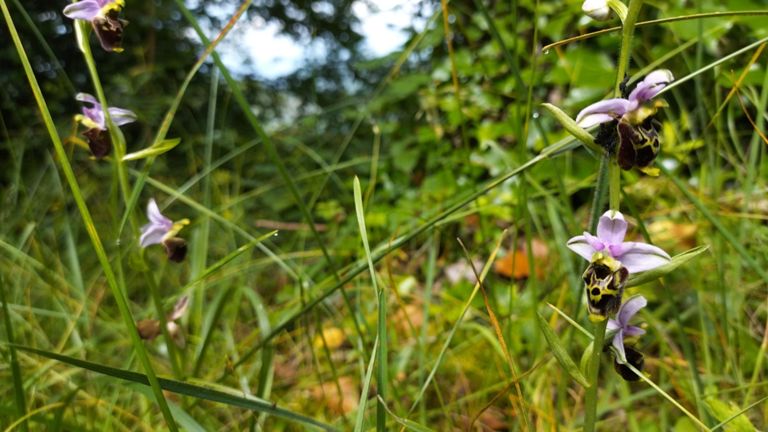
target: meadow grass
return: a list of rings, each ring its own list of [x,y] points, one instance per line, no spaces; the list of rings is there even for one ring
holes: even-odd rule
[[[154,97],[159,115],[147,119],[143,139],[122,130],[106,115],[112,154],[95,160],[68,117],[56,118],[60,102],[45,94],[57,83],[72,93],[76,89],[36,21],[20,1],[0,2],[16,68],[30,92],[28,119],[2,107],[3,191],[0,225],[1,378],[0,425],[6,430],[611,430],[765,430],[768,426],[768,299],[765,131],[768,79],[765,56],[767,12],[748,2],[697,2],[694,8],[631,0],[623,26],[589,21],[578,9],[581,2],[436,2],[423,31],[415,32],[401,51],[379,60],[378,83],[288,122],[265,122],[250,82],[226,66],[219,51],[252,5],[241,1],[222,27],[210,36],[185,1],[164,2],[179,13],[198,47],[173,91]],[[630,238],[660,245],[674,257],[668,264],[627,277],[625,297],[641,293],[650,303],[632,321],[647,332],[630,344],[645,355],[644,370],[628,365],[640,380],[627,383],[615,371],[603,321],[591,324],[584,296],[584,263],[566,246],[569,237],[596,230],[601,213],[620,209],[630,222]],[[621,97],[623,82],[632,87],[657,68],[671,69],[677,79],[661,91],[667,106],[660,110],[658,177],[621,169],[594,139],[597,129],[583,129],[572,119],[581,107],[604,97]],[[127,71],[124,78],[99,74],[102,56],[89,23],[68,20],[88,81],[79,84],[105,107],[122,99],[110,80],[141,80]],[[154,197],[169,219],[192,221],[177,234],[190,249],[183,263],[169,262],[160,246],[139,246],[147,201]],[[41,55],[56,64],[56,79],[47,78],[33,68]],[[171,312],[186,295],[191,305],[180,318]],[[157,330],[151,339],[142,332],[153,324]]]

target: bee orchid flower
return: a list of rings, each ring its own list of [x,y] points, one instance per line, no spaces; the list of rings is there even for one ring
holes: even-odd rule
[[[140,245],[143,249],[154,244],[162,244],[165,248],[169,260],[176,262],[180,262],[184,260],[187,250],[187,245],[185,240],[176,236],[182,228],[191,222],[187,219],[183,219],[175,223],[161,213],[155,199],[150,199],[147,208],[147,212],[149,223],[141,227]]]
[[[109,135],[102,105],[92,95],[85,93],[78,93],[75,99],[86,104],[82,109],[82,113],[75,116],[76,121],[84,125],[87,129],[83,134],[88,140],[89,147],[93,155],[97,158],[101,158],[107,155],[111,151],[112,145],[111,139]],[[115,107],[109,107],[108,111],[114,125],[120,126],[136,121],[136,114],[129,110]]]
[[[647,305],[647,301],[641,294],[630,298],[620,306],[615,319],[609,319],[607,325],[607,333],[612,335],[612,344],[616,352],[616,359],[618,363],[623,364],[627,362],[627,357],[625,351],[624,339],[627,337],[633,337],[645,334],[645,330],[636,326],[630,325],[629,322],[638,311]]]
[[[124,6],[124,0],[82,0],[64,7],[63,14],[70,19],[77,19],[90,22],[103,49],[109,52],[120,52],[123,50],[122,46],[123,27],[128,24],[126,21],[118,18],[120,12]]]
[[[636,126],[641,123],[647,118],[655,113],[657,107],[645,104],[652,99],[665,87],[675,79],[669,70],[661,69],[652,72],[645,77],[626,98],[614,98],[600,101],[588,106],[579,112],[576,118],[577,124],[584,129],[592,126],[616,120],[622,120]]]
[[[655,246],[640,242],[624,242],[627,228],[627,223],[620,212],[609,210],[603,214],[599,220],[596,237],[586,231],[582,235],[571,238],[567,243],[568,248],[589,261],[593,261],[597,253],[602,257],[607,255],[616,260],[631,274],[650,270],[665,264],[671,260],[670,256],[663,250]]]

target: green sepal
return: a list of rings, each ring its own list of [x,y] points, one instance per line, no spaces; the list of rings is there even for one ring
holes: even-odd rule
[[[668,263],[654,269],[640,273],[630,275],[625,286],[628,287],[638,286],[655,280],[663,276],[672,272],[682,265],[695,258],[710,248],[708,245],[705,245],[694,248],[675,256]]]
[[[133,153],[127,154],[121,159],[124,161],[130,161],[152,157],[156,157],[171,150],[181,142],[181,138],[174,138],[172,139],[166,139],[157,144],[154,144],[146,148]]]
[[[91,30],[90,22],[86,21],[77,19],[74,23],[74,27],[76,36],[77,45],[81,52],[86,53],[89,48],[85,45],[89,43],[89,33]]]
[[[603,150],[599,145],[595,143],[594,137],[584,129],[580,127],[577,123],[558,107],[548,103],[542,103],[541,105],[551,113],[567,132],[580,141],[585,144],[588,148],[601,154]]]
[[[607,4],[612,10],[620,19],[623,24],[628,14],[628,8],[622,1],[618,0],[607,0]]]

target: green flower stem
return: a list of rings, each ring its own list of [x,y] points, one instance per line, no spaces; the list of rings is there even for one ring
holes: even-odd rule
[[[590,361],[588,367],[587,376],[590,386],[586,391],[585,400],[585,409],[584,432],[594,432],[597,416],[597,398],[600,361],[605,338],[605,333],[608,320],[604,319],[594,325],[594,341]],[[620,87],[628,68],[635,25],[644,0],[630,0],[627,16],[623,23],[622,36],[622,43],[617,68],[617,74],[615,90],[616,97],[621,97],[621,91]],[[599,181],[608,178],[609,188],[609,208],[616,211],[620,210],[620,169],[615,159],[611,157],[607,164],[608,176],[601,175],[597,177]],[[595,227],[597,212],[593,212],[590,226]],[[598,191],[604,185],[597,184]]]
[[[52,142],[63,173],[72,192],[72,196],[78,208],[107,282],[114,297],[120,313],[128,332],[136,354],[144,369],[149,383],[170,431],[177,431],[178,429],[162,392],[159,382],[150,362],[148,355],[140,338],[126,298],[118,283],[113,270],[78,183],[55,125],[14,24],[5,0],[0,0],[0,5],[13,42],[15,46],[41,115]]]
[[[102,107],[103,114],[113,147],[113,164],[126,208],[131,226],[131,238],[138,238],[139,229],[135,214],[129,205],[132,194],[131,189],[123,159],[126,153],[126,144],[125,139],[118,126],[114,125],[108,110],[109,105],[101,82],[89,42],[82,45],[84,58],[90,75],[97,98]],[[168,331],[163,305],[154,276],[149,270],[143,253],[138,253],[139,263],[147,283],[160,325],[161,331],[167,347],[171,365],[176,378],[181,378],[183,374],[180,366],[178,350],[173,339]],[[87,37],[89,29],[83,29],[83,34]],[[79,21],[76,25],[83,25]]]
[[[600,361],[605,338],[605,334],[608,320],[604,319],[594,325],[594,338],[592,348],[591,356],[587,372],[587,379],[591,386],[586,390],[585,401],[585,415],[583,432],[594,432],[597,415],[597,400],[598,380]]]
[[[95,62],[90,45],[87,40],[81,45],[86,64],[90,75],[97,98],[102,107],[103,113],[112,144],[113,154],[113,161],[124,200],[127,202],[129,198],[127,177],[122,159],[126,151],[125,139],[117,126],[113,123],[108,109],[109,105],[98,74]],[[81,30],[84,38],[88,38],[90,30],[86,23],[78,20],[75,25],[81,26]]]
[[[621,194],[620,177],[620,168],[615,160],[611,160],[608,166],[609,188],[609,207],[611,210],[618,211],[620,210],[620,198]]]
[[[617,78],[615,88],[615,93],[616,97],[621,97],[620,85],[624,79],[629,63],[635,26],[641,8],[644,0],[630,0],[627,16],[622,28],[622,43],[617,68]]]

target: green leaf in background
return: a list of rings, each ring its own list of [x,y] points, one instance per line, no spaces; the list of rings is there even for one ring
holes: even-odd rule
[[[631,287],[641,285],[652,281],[672,272],[682,265],[695,258],[710,248],[708,245],[704,245],[691,249],[672,258],[670,262],[662,266],[649,271],[631,275],[630,276],[625,287]]]
[[[159,156],[171,150],[181,142],[181,138],[175,138],[171,139],[166,139],[157,144],[154,144],[144,149],[131,153],[125,155],[122,159],[124,161],[130,161]]]
[[[558,337],[551,328],[539,310],[537,312],[537,321],[553,354],[563,368],[569,375],[573,379],[582,386],[586,388],[589,384],[586,378],[570,356]]]

